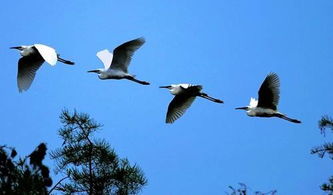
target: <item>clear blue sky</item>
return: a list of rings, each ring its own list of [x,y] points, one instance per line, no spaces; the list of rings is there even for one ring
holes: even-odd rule
[[[95,1],[85,0],[57,1],[7,1],[2,2],[0,9],[1,34],[1,84],[1,132],[0,143],[16,147],[20,155],[29,153],[41,142],[47,142],[49,150],[59,147],[62,142],[57,134],[60,124],[58,117],[63,108],[88,113],[97,121],[105,125],[96,136],[108,140],[121,157],[125,157],[142,168],[149,181],[141,195],[222,194],[230,186],[242,181],[255,190],[268,191],[275,188],[281,194],[322,194],[319,186],[333,174],[331,160],[319,158],[310,154],[310,148],[332,140],[332,136],[322,137],[316,125],[323,114],[333,115],[332,99],[333,47],[333,0],[290,0],[270,1],[248,0],[162,1],[105,0]],[[146,37],[146,44],[135,53],[129,70],[140,79],[150,81],[152,85],[144,86],[125,80],[100,81],[95,74],[87,74],[87,70],[98,68],[103,66],[96,56],[97,51],[107,48],[111,50],[123,42],[142,36]],[[54,67],[44,64],[29,90],[21,94],[17,91],[16,81],[18,52],[7,48],[13,46],[41,43],[55,47],[62,57],[77,62],[74,67],[59,63]],[[299,125],[278,119],[249,118],[244,112],[234,110],[235,107],[248,105],[250,97],[256,97],[259,86],[269,72],[276,72],[281,78],[281,96],[279,110],[304,122]],[[226,101],[223,105],[217,104],[198,98],[182,118],[170,126],[164,123],[167,106],[173,96],[158,86],[172,83],[185,83],[202,84],[206,93]],[[48,160],[47,165],[53,167],[52,161]]]

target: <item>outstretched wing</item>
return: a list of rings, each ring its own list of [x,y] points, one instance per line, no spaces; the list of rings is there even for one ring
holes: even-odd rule
[[[104,65],[105,69],[110,69],[108,68],[112,65],[111,64],[113,58],[113,54],[106,49],[105,49],[101,51],[100,51],[96,54],[99,59],[101,60]]]
[[[195,99],[195,96],[180,95],[176,95],[170,103],[168,107],[168,109],[166,117],[166,123],[172,123],[182,116],[185,112],[191,105]]]
[[[32,83],[34,79],[36,72],[40,67],[43,64],[44,60],[40,55],[31,55],[29,56],[21,57],[18,63],[17,85],[18,85],[19,92],[25,91],[28,90]]]
[[[132,57],[135,51],[139,48],[145,43],[145,39],[143,38],[139,38],[127,42],[119,46],[113,50],[113,57],[112,61],[111,66],[110,68],[115,69],[119,69],[125,72],[126,73],[129,71],[127,70],[130,63]]]
[[[269,108],[276,110],[279,102],[279,98],[280,90],[279,91],[280,84],[278,75],[275,73],[270,73],[265,79],[260,88],[258,92],[258,97],[259,95],[258,102],[258,107]]]
[[[34,44],[34,46],[46,62],[53,66],[56,64],[58,57],[56,52],[55,49],[52,48],[48,46],[40,44]]]

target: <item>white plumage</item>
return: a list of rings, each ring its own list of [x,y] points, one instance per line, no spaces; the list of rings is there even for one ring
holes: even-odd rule
[[[302,123],[299,120],[290,118],[283,114],[279,112],[278,113],[277,107],[279,100],[280,95],[279,97],[280,89],[279,91],[280,83],[279,78],[277,74],[273,73],[270,73],[265,79],[260,88],[258,92],[259,99],[257,100],[253,98],[250,99],[250,103],[249,106],[236,108],[237,109],[247,110],[246,111],[247,115],[253,117],[277,117],[296,123]]]
[[[149,85],[149,83],[148,82],[139,80],[135,78],[135,75],[132,75],[128,73],[128,67],[131,61],[131,59],[135,51],[142,46],[145,42],[146,41],[142,38],[138,38],[127,42],[119,46],[113,50],[113,54],[106,49],[102,50],[97,53],[97,57],[103,62],[104,66],[104,68],[97,69],[88,71],[88,72],[92,72],[97,73],[99,78],[103,80],[106,79],[126,79],[145,85]]]
[[[29,89],[35,77],[37,71],[45,61],[49,64],[53,66],[55,65],[57,61],[59,61],[66,64],[72,65],[75,63],[61,58],[59,56],[54,49],[48,46],[41,44],[32,44],[34,45],[26,46],[22,45],[24,46],[11,47],[11,49],[17,49],[19,50],[22,57],[19,59],[18,64],[17,85],[18,85],[19,92],[25,91]]]
[[[172,123],[182,116],[185,112],[191,105],[197,96],[202,97],[214,102],[219,103],[223,103],[223,101],[218,99],[213,98],[204,93],[201,92],[202,88],[202,86],[201,85],[181,84],[171,84],[173,85],[166,86],[162,86],[159,88],[165,88],[169,89],[170,93],[174,95],[176,95],[175,96],[168,106],[168,109],[166,117],[166,123]]]
[[[257,107],[258,103],[258,102],[255,98],[251,98],[250,101],[249,107],[251,107],[252,108]]]
[[[104,65],[105,68],[103,69],[109,69],[111,65],[113,57],[113,54],[111,52],[110,53],[108,49],[103,49],[105,50],[100,51],[96,54],[99,59],[101,60]]]
[[[52,48],[48,46],[40,44],[34,44],[34,46],[46,62],[53,66],[55,65],[58,59],[57,53],[56,53],[55,49]]]

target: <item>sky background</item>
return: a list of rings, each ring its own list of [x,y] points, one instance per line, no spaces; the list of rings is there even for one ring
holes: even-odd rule
[[[324,113],[333,116],[332,104],[333,42],[333,0],[282,0],[278,1],[248,0],[197,0],[193,1],[179,0],[162,1],[150,0],[129,0],[13,1],[5,0],[0,7],[1,39],[1,79],[0,88],[2,92],[0,104],[1,112],[1,132],[0,143],[15,147],[21,156],[28,154],[41,142],[46,142],[50,151],[61,146],[62,141],[56,133],[60,127],[59,115],[64,108],[87,113],[104,127],[94,137],[106,139],[121,157],[127,157],[132,164],[136,163],[142,168],[149,183],[142,190],[142,195],[223,194],[230,185],[237,187],[238,181],[247,184],[251,189],[265,192],[275,189],[281,194],[323,194],[319,187],[332,175],[332,161],[309,154],[311,148],[332,140],[332,136],[323,137],[318,128],[318,121]],[[95,54],[100,50],[107,48],[111,50],[122,43],[143,36],[147,41],[135,54],[129,68],[130,73],[136,74],[138,79],[151,81],[150,87],[125,80],[99,80],[95,74],[87,74],[87,70],[104,67]],[[16,86],[17,63],[20,54],[8,47],[41,43],[54,47],[63,58],[76,62],[76,66],[69,66],[59,63],[54,67],[44,64],[40,69],[30,89],[20,94]],[[257,92],[266,75],[275,71],[281,78],[281,95],[279,110],[291,117],[302,120],[302,125],[275,118],[253,118],[246,116],[245,111],[235,111],[234,107],[247,106],[251,97],[257,97]],[[167,106],[173,97],[166,89],[158,89],[159,85],[168,85],[175,83],[203,84],[205,92],[214,97],[224,100],[226,104],[217,104],[198,97],[184,116],[171,125],[164,123]],[[47,165],[54,169],[54,163],[48,158]],[[54,183],[62,176],[57,174]]]

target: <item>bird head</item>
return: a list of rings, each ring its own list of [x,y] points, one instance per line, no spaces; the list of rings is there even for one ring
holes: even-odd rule
[[[178,85],[171,84],[173,85],[165,86],[160,86],[160,88],[164,88],[168,89],[171,94],[176,95],[180,89]]]
[[[10,47],[10,49],[16,49],[21,51],[25,48],[27,47],[25,46],[17,46],[13,47]]]

